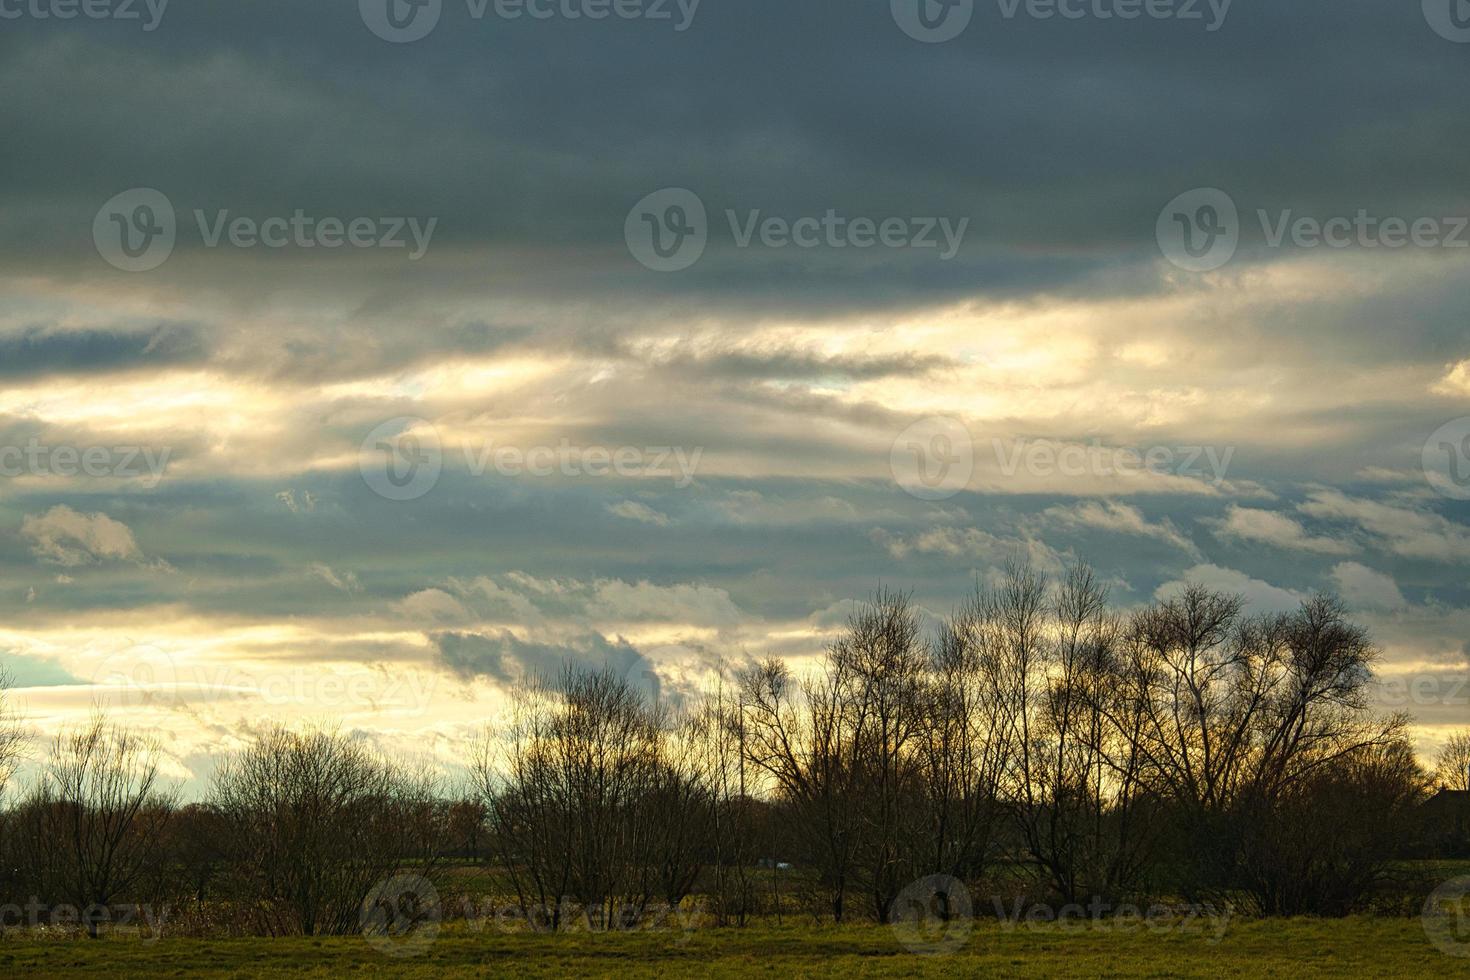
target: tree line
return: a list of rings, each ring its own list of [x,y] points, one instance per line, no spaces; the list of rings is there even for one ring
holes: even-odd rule
[[[468,776],[460,785],[379,756],[361,741],[333,731],[270,729],[220,765],[203,800],[185,805],[161,777],[159,745],[100,717],[59,735],[37,779],[10,796],[0,816],[0,903],[35,908],[44,922],[59,907],[106,910],[127,902],[173,908],[201,931],[265,935],[354,933],[377,885],[397,873],[445,883],[448,869],[478,868],[533,928],[567,928],[569,914],[594,928],[632,928],[658,909],[698,903],[716,925],[797,909],[825,920],[890,919],[910,883],[936,875],[979,895],[1023,895],[1060,903],[1170,901],[1212,904],[1261,915],[1344,914],[1368,907],[1392,862],[1404,854],[1431,780],[1410,749],[1404,716],[1376,714],[1367,697],[1377,649],[1336,598],[1318,595],[1288,614],[1246,615],[1242,598],[1196,587],[1129,613],[1116,612],[1095,573],[1078,566],[1054,581],[1019,562],[930,631],[910,595],[882,590],[857,609],[816,666],[799,671],[774,657],[720,677],[696,704],[675,712],[611,670],[571,669],[512,691],[509,715],[464,749]],[[17,721],[0,706],[0,777],[10,777],[23,746]],[[1464,777],[1468,738],[1447,752],[1441,775]]]

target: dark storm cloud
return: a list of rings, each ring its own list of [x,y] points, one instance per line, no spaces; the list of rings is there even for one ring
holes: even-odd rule
[[[611,641],[596,631],[562,644],[521,640],[508,630],[489,633],[443,632],[432,637],[445,668],[464,679],[485,677],[511,686],[533,681],[554,682],[566,668],[609,670],[637,687],[648,689],[655,695],[659,694],[660,681],[652,663],[637,649],[621,637]]]
[[[1470,128],[1457,93],[1466,71],[1462,48],[1435,36],[1414,4],[1236,2],[1219,32],[1177,22],[1005,19],[984,1],[969,32],[945,45],[920,45],[901,33],[882,2],[703,1],[688,32],[640,22],[472,21],[461,0],[446,0],[439,29],[417,44],[389,45],[364,28],[354,4],[177,3],[153,33],[87,22],[10,22],[0,42],[0,125],[9,136],[0,165],[0,270],[117,283],[90,243],[91,222],[100,203],[129,186],[161,188],[180,218],[178,254],[145,281],[210,305],[198,310],[218,365],[232,372],[295,381],[369,377],[454,355],[573,351],[639,363],[619,337],[706,318],[888,316],[975,298],[1009,302],[1083,301],[1168,295],[1152,233],[1160,207],[1182,189],[1214,183],[1234,195],[1251,229],[1255,208],[1310,214],[1450,215],[1470,213],[1462,172]],[[1228,327],[1184,321],[1181,335],[1208,335],[1241,366],[1303,356],[1319,364],[1450,363],[1463,357],[1463,277],[1417,275],[1387,282],[1377,293],[1262,306]],[[202,248],[193,210],[263,218],[300,209],[317,216],[409,215],[440,218],[430,253],[412,265],[388,255]],[[949,262],[923,250],[734,248],[724,211],[767,215],[942,216],[971,219],[963,249]],[[942,365],[944,354],[824,360],[801,350],[678,355],[648,368],[677,385],[914,375]],[[705,258],[680,275],[656,275],[633,263],[620,236],[627,211],[648,192],[670,184],[693,188],[707,204],[714,232]],[[236,315],[288,290],[321,316],[240,331]],[[1287,252],[1262,250],[1253,231],[1228,274],[1248,277]]]
[[[11,334],[0,334],[0,377],[35,377],[56,374],[80,374],[105,373],[203,362],[209,354],[196,326],[170,324],[147,329],[66,329],[32,326]]]
[[[104,30],[109,25],[20,22],[7,32],[4,178],[9,251],[39,239],[58,246],[84,243],[94,209],[118,189],[160,187],[179,207],[273,215],[300,206],[322,215],[413,214],[442,216],[441,244],[619,248],[623,216],[642,195],[664,185],[688,186],[704,198],[718,227],[725,208],[796,217],[835,208],[850,215],[948,215],[973,219],[964,263],[942,266],[905,256],[768,254],[671,280],[638,277],[640,288],[725,292],[724,276],[764,290],[801,289],[796,270],[812,275],[837,305],[851,289],[867,303],[884,292],[938,295],[1007,284],[982,249],[1042,250],[1045,262],[1010,274],[1059,285],[1118,262],[1095,251],[1122,246],[1151,259],[1153,218],[1173,192],[1208,183],[1225,187],[1246,206],[1408,214],[1462,207],[1467,124],[1458,95],[1466,70],[1461,50],[1430,31],[1416,5],[1370,2],[1236,3],[1221,31],[1172,21],[1010,20],[982,1],[971,30],[948,45],[917,45],[894,26],[886,2],[705,1],[688,32],[642,22],[471,21],[462,2],[448,0],[439,29],[417,44],[388,45],[363,28],[353,4],[178,4],[156,32]]]

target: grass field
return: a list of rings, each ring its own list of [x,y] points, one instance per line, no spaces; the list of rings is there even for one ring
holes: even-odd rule
[[[446,928],[420,956],[404,959],[387,956],[361,938],[201,940],[164,938],[152,944],[120,936],[96,941],[0,938],[0,977],[182,976],[197,977],[446,977],[520,976],[537,978],[602,977],[1038,977],[1410,977],[1470,974],[1470,960],[1449,957],[1430,943],[1418,918],[1358,918],[1344,920],[1233,921],[1217,944],[1213,931],[1072,925],[1001,926],[992,921],[976,924],[963,948],[949,955],[917,955],[905,949],[890,929],[876,926],[826,927],[795,925],[663,933],[546,935],[466,932],[462,925]]]

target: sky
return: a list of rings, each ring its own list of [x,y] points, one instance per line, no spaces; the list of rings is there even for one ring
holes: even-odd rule
[[[676,704],[753,656],[810,662],[877,587],[908,589],[933,623],[1017,555],[1052,573],[1083,560],[1128,611],[1194,582],[1245,595],[1254,613],[1288,610],[1316,591],[1338,592],[1381,647],[1379,706],[1410,712],[1422,752],[1470,721],[1470,277],[1470,120],[1464,110],[1470,22],[1460,1],[1070,0],[393,0],[0,1],[0,658],[35,744],[98,709],[160,736],[169,777],[198,789],[221,757],[270,723],[335,725],[397,754],[451,769],[515,686],[566,663],[611,665]]]

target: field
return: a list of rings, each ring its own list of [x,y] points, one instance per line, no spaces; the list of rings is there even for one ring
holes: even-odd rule
[[[164,938],[153,944],[122,936],[93,941],[0,938],[0,976],[51,977],[155,976],[223,977],[443,977],[520,976],[561,980],[572,977],[1015,977],[1361,977],[1454,975],[1470,968],[1470,961],[1445,955],[1430,942],[1418,917],[1231,922],[1218,942],[1212,929],[1066,924],[1003,926],[993,921],[978,923],[960,950],[947,955],[920,955],[907,951],[889,928],[874,926],[819,927],[809,924],[679,932],[540,935],[466,931],[462,923],[447,926],[420,956],[391,958],[361,938],[216,940]]]

